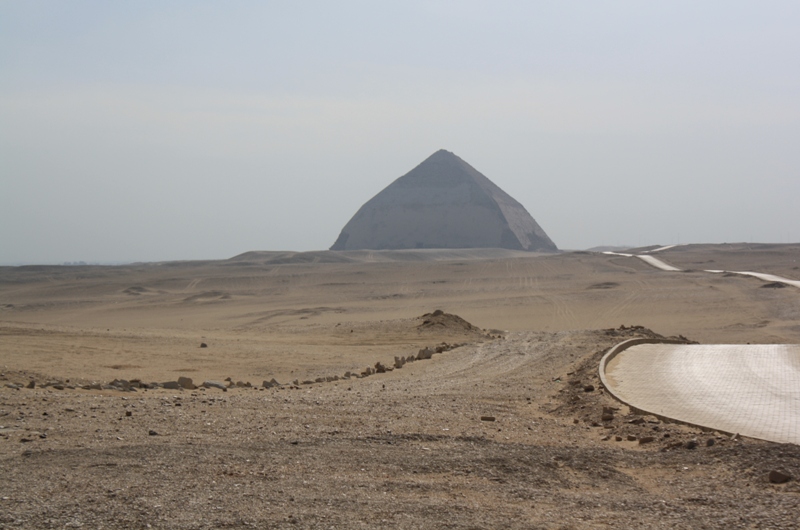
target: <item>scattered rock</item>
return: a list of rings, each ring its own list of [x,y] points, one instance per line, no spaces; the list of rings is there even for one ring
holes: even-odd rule
[[[268,388],[279,387],[280,385],[275,378],[273,378],[269,381],[263,381],[262,386],[264,388]]]
[[[583,389],[585,392],[591,392],[595,390],[595,389],[594,385],[590,384],[588,384],[584,386]]]
[[[655,439],[654,437],[650,436],[646,436],[639,439],[639,445],[641,445],[653,442]]]
[[[691,450],[696,448],[698,445],[698,444],[697,440],[691,440],[685,443],[686,448]]]
[[[710,447],[716,444],[715,439],[711,438],[707,440],[706,445],[708,447]]]
[[[31,389],[35,388],[36,385],[35,380],[30,380],[26,387],[26,388]]]
[[[615,437],[615,441],[619,442],[623,440],[624,439],[620,436],[618,435],[616,436]]]
[[[434,354],[434,350],[431,349],[426,347],[427,348],[421,349],[420,349],[416,357],[417,360],[426,360],[431,359],[433,354]]]
[[[149,430],[148,435],[151,436],[156,436],[159,434],[154,430]]]
[[[628,435],[627,438],[628,441],[636,441],[637,439],[637,437],[633,435]]]
[[[481,416],[481,421],[492,422],[493,422],[497,419],[493,416]]]
[[[227,391],[227,387],[223,383],[215,381],[204,381],[202,385],[202,387],[207,388],[216,388],[225,391]]]
[[[206,348],[208,347],[206,343],[202,342],[200,345],[200,348]]]
[[[193,384],[193,380],[190,378],[182,376],[178,378],[177,382],[180,387],[185,389],[192,390],[196,389],[198,387],[197,386]]]
[[[131,417],[132,415],[132,411],[129,410],[125,412],[125,416],[127,417]]]
[[[769,482],[779,484],[787,482],[793,478],[789,474],[777,470],[773,470],[769,472],[768,478]]]
[[[160,383],[159,386],[165,389],[178,390],[182,388],[178,381],[170,381],[168,382]]]

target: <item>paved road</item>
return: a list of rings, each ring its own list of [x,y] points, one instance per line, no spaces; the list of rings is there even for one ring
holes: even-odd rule
[[[800,280],[795,280],[789,279],[775,275],[763,273],[744,271],[706,270],[703,272],[714,273],[727,273],[752,276],[770,282],[777,282],[800,288]],[[606,251],[602,254],[629,257],[635,257],[644,261],[652,266],[661,270],[675,272],[682,272],[683,270],[673,266],[651,255],[645,254],[631,254]],[[679,245],[672,245],[659,248],[647,252],[656,252],[672,248]]]
[[[649,255],[636,255],[636,257],[659,269],[667,271],[676,271],[680,273],[681,269],[680,269],[668,264],[661,260],[653,256]]]
[[[735,274],[752,276],[768,282],[778,282],[800,288],[800,281],[789,279],[775,275],[763,273],[744,271],[735,271],[713,270],[707,270],[704,272],[717,273],[726,273],[726,272]]]
[[[610,390],[621,400],[643,410],[689,423],[723,431],[776,442],[800,444],[800,345],[694,345],[644,344],[631,347],[612,359],[606,368],[606,377]]]

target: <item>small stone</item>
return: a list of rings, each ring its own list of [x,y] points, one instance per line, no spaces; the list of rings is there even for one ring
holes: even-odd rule
[[[433,354],[434,354],[434,350],[431,349],[426,347],[427,348],[421,349],[420,349],[416,357],[417,360],[424,360],[431,359]]]
[[[639,445],[641,445],[653,442],[655,439],[655,438],[651,436],[647,436],[639,439]]]
[[[127,417],[131,417],[132,415],[132,411],[129,410],[125,412],[125,416]]]
[[[208,347],[206,343],[202,342],[200,345],[200,348],[206,348]]]
[[[165,389],[167,389],[178,390],[182,388],[178,381],[167,381],[169,382],[160,383],[160,386]]]
[[[603,415],[602,413],[601,420],[604,421],[612,421],[614,418],[613,414],[605,413]]]
[[[193,384],[193,380],[190,378],[182,376],[178,378],[177,382],[180,387],[186,389],[193,390],[197,388],[196,385]]]
[[[28,384],[27,383],[27,388],[30,389],[36,388],[35,387],[36,385],[35,380],[30,380]]]
[[[696,448],[698,445],[698,444],[697,440],[691,440],[685,443],[686,447],[686,448],[691,450]]]
[[[633,435],[628,435],[627,438],[628,441],[636,441],[637,439],[637,437]]]
[[[148,434],[150,435],[148,436],[156,436],[159,434],[154,430],[149,430]]]
[[[492,422],[493,422],[497,419],[493,416],[481,416],[481,421]]]
[[[782,472],[777,470],[773,470],[769,472],[768,478],[770,482],[778,484],[788,482],[792,477],[787,473]]]
[[[711,438],[707,440],[706,445],[708,447],[710,447],[716,444],[715,439]]]
[[[617,435],[616,437],[615,435],[615,441],[619,442],[623,440],[623,438],[622,437]]]
[[[215,381],[204,381],[202,385],[202,387],[207,388],[216,388],[227,392],[227,388],[223,383]]]
[[[594,385],[590,384],[588,384],[584,386],[583,389],[585,392],[591,392],[595,390],[595,389]]]

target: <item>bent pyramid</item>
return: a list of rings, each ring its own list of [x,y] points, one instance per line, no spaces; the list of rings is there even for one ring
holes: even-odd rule
[[[396,180],[362,206],[342,230],[331,250],[442,248],[501,248],[531,251],[556,251],[557,247],[521,204],[456,155],[445,150],[439,150],[408,173]]]

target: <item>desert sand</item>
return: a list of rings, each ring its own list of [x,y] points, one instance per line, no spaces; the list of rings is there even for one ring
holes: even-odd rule
[[[614,527],[743,528],[798,528],[800,447],[729,436],[635,414],[603,391],[596,366],[605,349],[625,339],[642,336],[680,336],[703,343],[800,344],[800,289],[768,287],[756,278],[704,273],[702,269],[755,270],[800,280],[800,245],[740,245],[686,245],[658,252],[659,258],[688,272],[662,272],[637,259],[586,252],[540,254],[501,250],[454,250],[315,252],[252,252],[224,261],[152,263],[113,267],[0,267],[0,527],[307,528],[601,528]],[[250,383],[253,387],[185,390],[82,390],[80,386],[117,379],[165,382],[179,378]],[[442,343],[459,346],[395,370],[366,377],[341,378]],[[464,319],[476,328],[464,327],[455,317],[432,326],[426,314],[438,309]],[[769,481],[769,471],[780,471],[794,478],[780,485]],[[12,389],[4,385],[32,381],[35,388]],[[273,377],[283,386],[258,389]],[[335,376],[337,381],[301,384]]]

